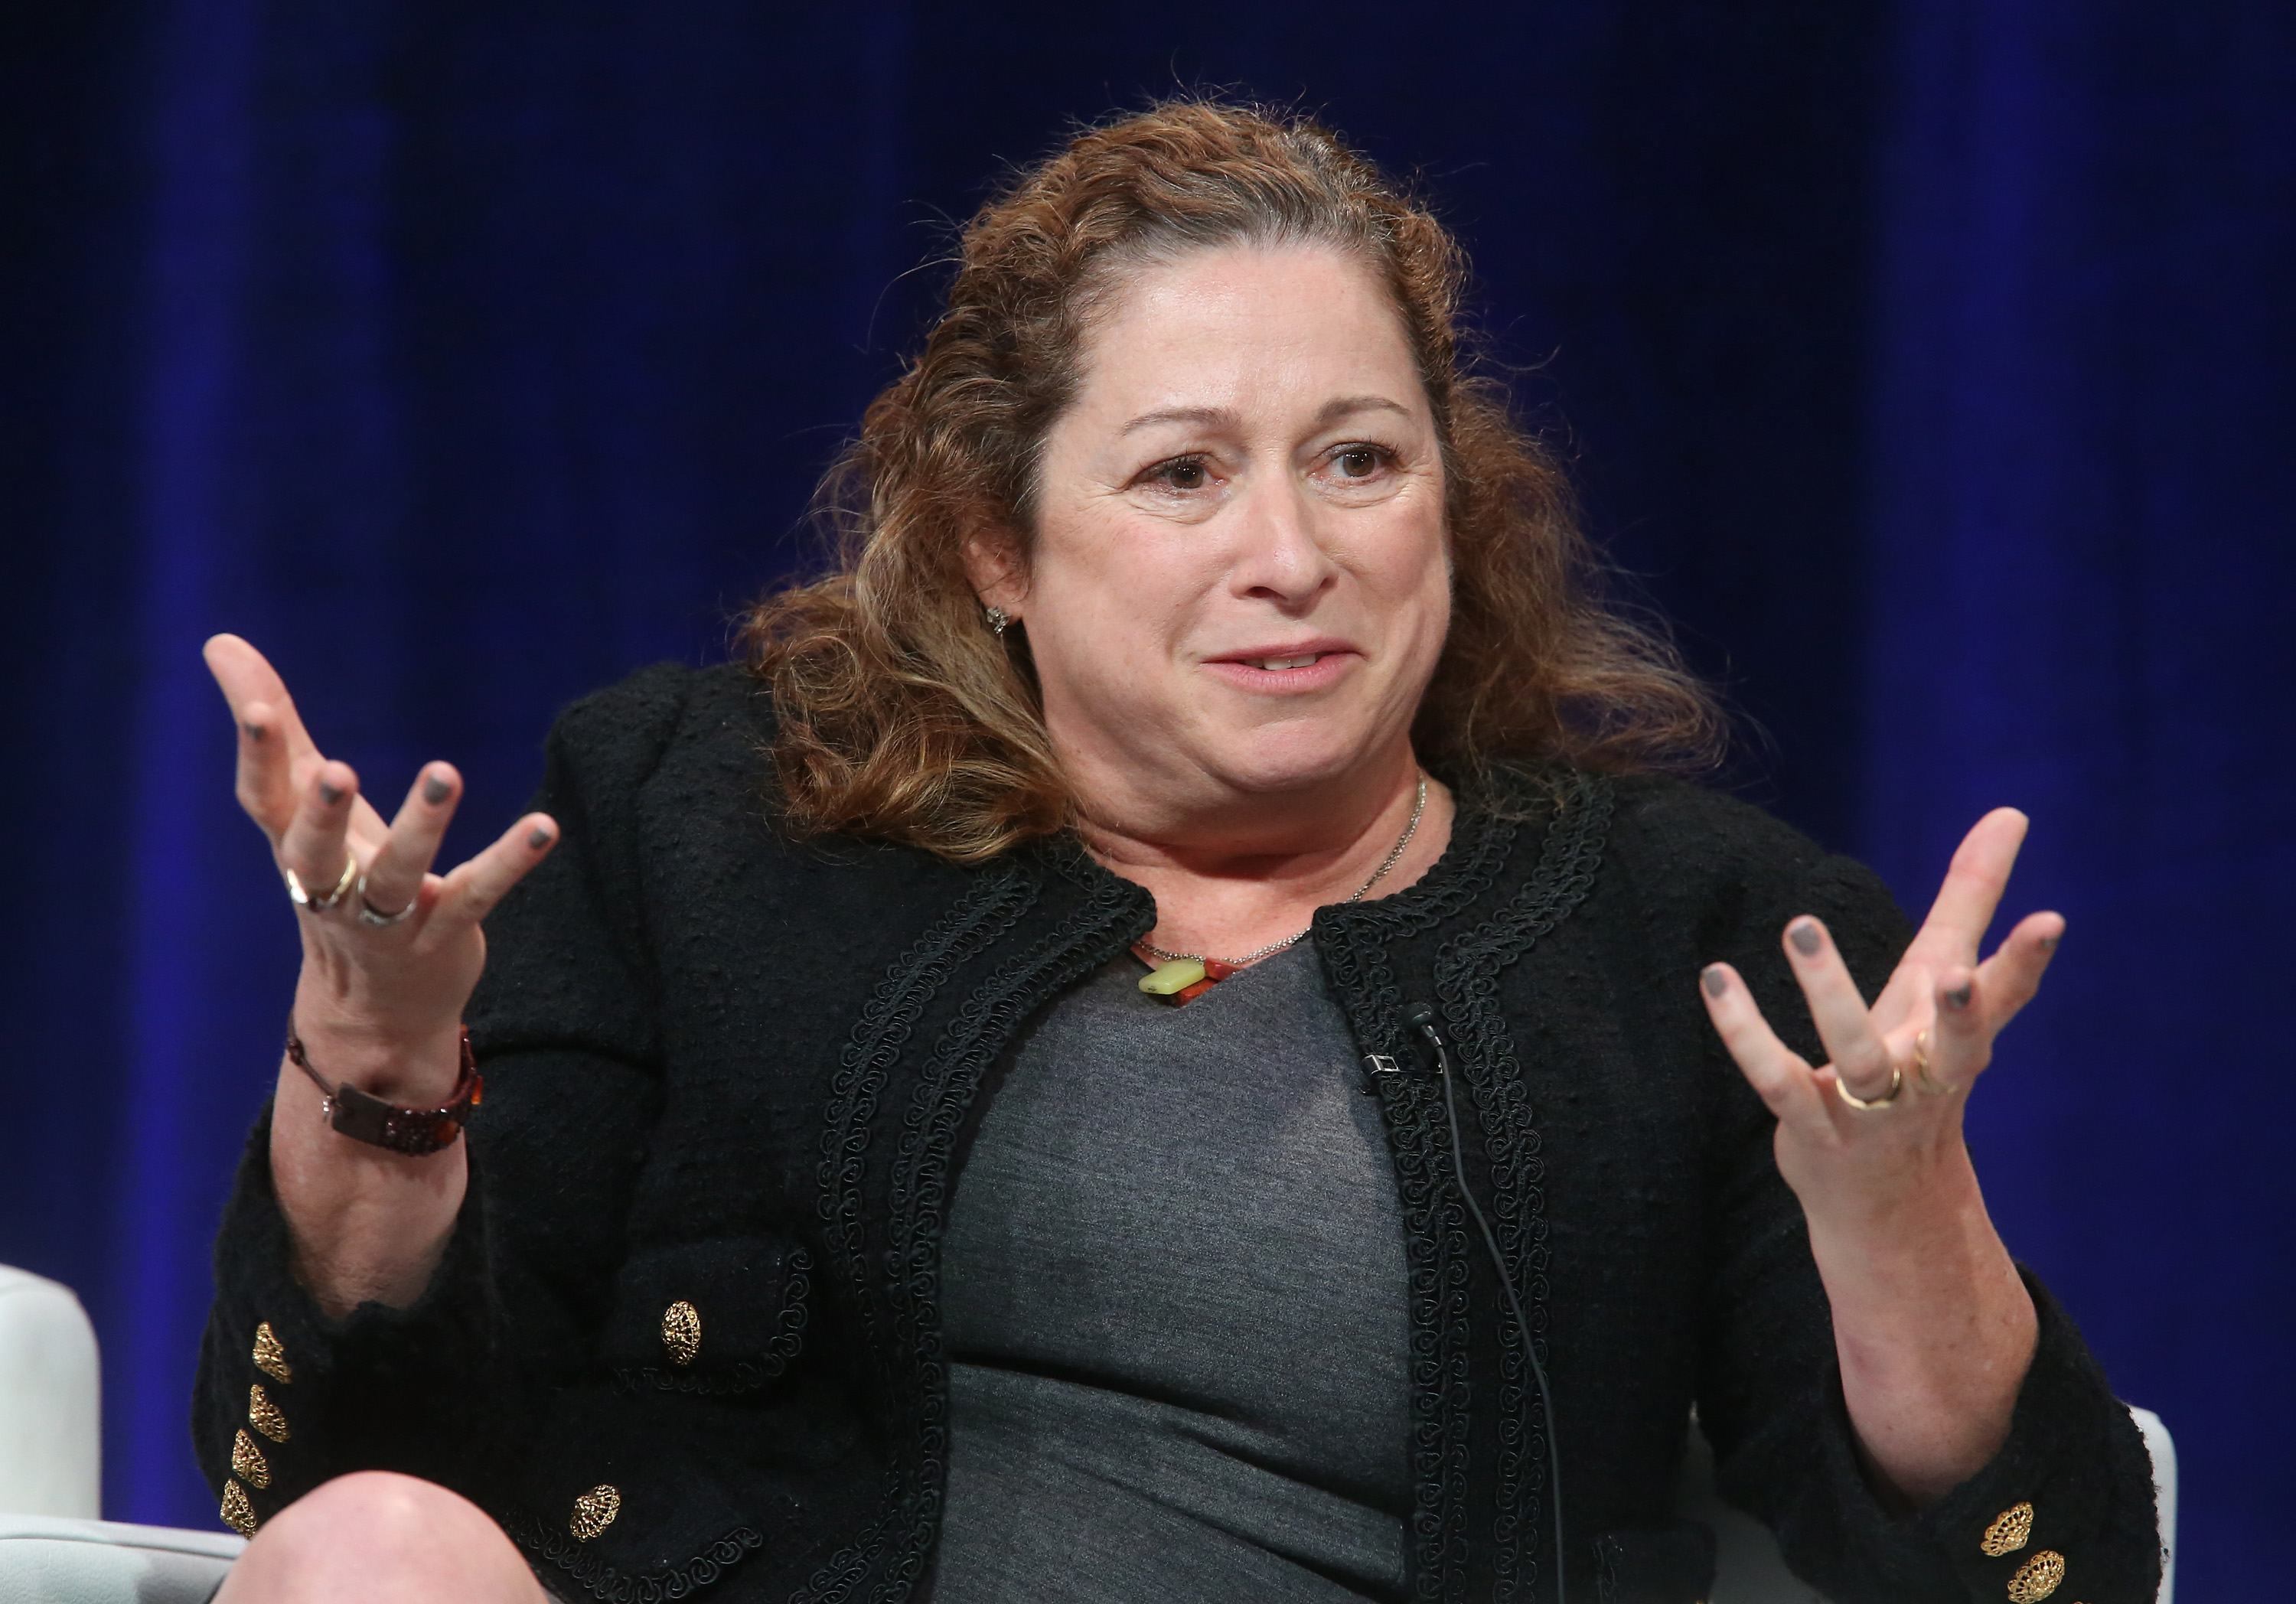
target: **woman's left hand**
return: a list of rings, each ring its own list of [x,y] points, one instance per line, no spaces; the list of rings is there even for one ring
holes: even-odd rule
[[[1780,1170],[1800,1200],[1832,1310],[1846,1402],[1873,1469],[1912,1505],[1934,1501],[1998,1452],[2032,1351],[2037,1323],[2030,1299],[1986,1213],[1962,1133],[1968,1089],[1989,1064],[1995,1036],[2033,996],[2065,926],[2054,912],[2029,914],[1981,963],[1979,946],[2003,894],[2028,822],[2006,807],[1986,815],[1960,844],[1931,912],[1880,996],[1869,1008],[1821,921],[1805,914],[1787,925],[1783,944],[1831,1061],[1816,1068],[1778,1039],[1736,971],[1719,962],[1703,971],[1702,988],[1712,1022],[1743,1074],[1778,1119],[1775,1149]]]
[[[1831,1061],[1816,1069],[1778,1039],[1735,971],[1725,963],[1708,968],[1702,987],[1710,1018],[1743,1074],[1780,1121],[1776,1148],[1781,1170],[1812,1217],[1863,1215],[1903,1207],[1929,1188],[1934,1159],[1962,1154],[1961,1125],[1967,1092],[1989,1063],[1996,1035],[2035,994],[2065,925],[2054,912],[2036,912],[2021,921],[1990,958],[1979,962],[1980,943],[1993,918],[2028,826],[2021,812],[2001,807],[1980,820],[1957,848],[1931,912],[1879,997],[1869,1008],[1821,921],[1806,914],[1787,925],[1783,945]],[[1857,1108],[1838,1093],[1843,1090],[1877,1107]]]

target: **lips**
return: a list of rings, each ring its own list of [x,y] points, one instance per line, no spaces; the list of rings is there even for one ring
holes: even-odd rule
[[[1361,656],[1350,643],[1334,639],[1323,639],[1247,649],[1207,659],[1204,667],[1234,686],[1256,692],[1312,691],[1335,683]]]
[[[1353,654],[1356,650],[1350,642],[1332,636],[1289,642],[1271,642],[1234,651],[1220,653],[1208,660],[1217,663],[1234,663],[1267,671],[1281,671],[1312,666],[1319,658],[1337,654]]]

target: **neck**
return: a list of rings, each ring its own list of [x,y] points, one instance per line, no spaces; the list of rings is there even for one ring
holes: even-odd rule
[[[1163,947],[1219,956],[1242,954],[1304,930],[1317,908],[1349,898],[1395,850],[1416,802],[1420,772],[1407,744],[1385,761],[1324,789],[1227,798],[1210,806],[1129,822],[1117,810],[1084,804],[1080,831],[1086,847],[1111,871],[1146,888],[1155,898],[1159,918],[1151,940]],[[1439,857],[1448,839],[1454,806],[1446,788],[1430,780],[1421,820],[1402,855],[1365,895],[1372,899],[1412,885]]]

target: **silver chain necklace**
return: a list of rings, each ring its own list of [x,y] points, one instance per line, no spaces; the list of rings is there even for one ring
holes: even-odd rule
[[[1350,904],[1359,901],[1391,871],[1407,849],[1420,822],[1428,792],[1428,780],[1423,771],[1419,776],[1414,806],[1402,833],[1386,857],[1362,886],[1338,905]],[[1312,927],[1235,959],[1210,960],[1203,954],[1168,951],[1144,938],[1136,945],[1163,962],[1191,961],[1201,962],[1216,962],[1236,970],[1293,946],[1311,933]]]

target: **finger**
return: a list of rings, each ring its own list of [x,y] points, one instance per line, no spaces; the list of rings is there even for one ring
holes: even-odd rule
[[[278,732],[291,762],[307,762],[321,756],[303,725],[283,679],[266,659],[249,642],[234,634],[220,634],[204,642],[202,657],[239,723],[246,724],[245,709],[258,702],[266,708],[271,726]]]
[[[293,871],[309,896],[324,899],[333,892],[351,855],[347,838],[358,778],[347,764],[332,760],[322,763],[313,773],[279,847],[282,867]]]
[[[523,876],[547,856],[560,836],[556,824],[547,814],[531,814],[520,820],[496,841],[447,875],[427,923],[437,929],[458,922],[480,922]]]
[[[1709,965],[1701,975],[1701,992],[1711,1022],[1745,1078],[1777,1118],[1803,1125],[1827,1117],[1812,1071],[1805,1060],[1784,1045],[1773,1032],[1736,970],[1726,962]]]
[[[1988,1020],[1988,1002],[1976,970],[1964,966],[1952,966],[1937,976],[1934,998],[1935,1011],[1929,1045],[1928,1074],[1932,1083],[1950,1093],[1966,1089],[1988,1064],[1993,1030]]]
[[[442,762],[428,765],[418,776],[380,845],[366,864],[365,897],[369,910],[387,916],[410,905],[418,896],[461,795],[460,777],[452,766]]]
[[[2027,816],[2013,807],[1995,808],[1977,822],[1956,849],[1939,892],[1913,946],[1931,967],[1955,963],[1974,965],[1982,938],[1994,917],[2028,829]]]
[[[1783,945],[1834,1070],[1852,1094],[1869,1100],[1889,1095],[1896,1068],[1869,1008],[1821,920],[1805,914],[1787,925]]]
[[[287,749],[274,710],[267,702],[256,700],[236,710],[238,738],[235,794],[240,805],[266,834],[276,851],[294,814],[297,800]]]
[[[201,655],[223,692],[241,731],[240,801],[278,846],[315,769],[325,760],[307,731],[281,676],[259,651],[241,637],[226,634],[209,638]],[[355,800],[350,822],[351,834],[372,846],[386,833],[381,816],[360,798]],[[248,759],[261,760],[251,771]]]
[[[2021,921],[1994,954],[1976,969],[1980,988],[1987,1001],[1987,1027],[1996,1035],[2032,999],[2065,931],[2065,920],[2055,912],[2036,912]]]

